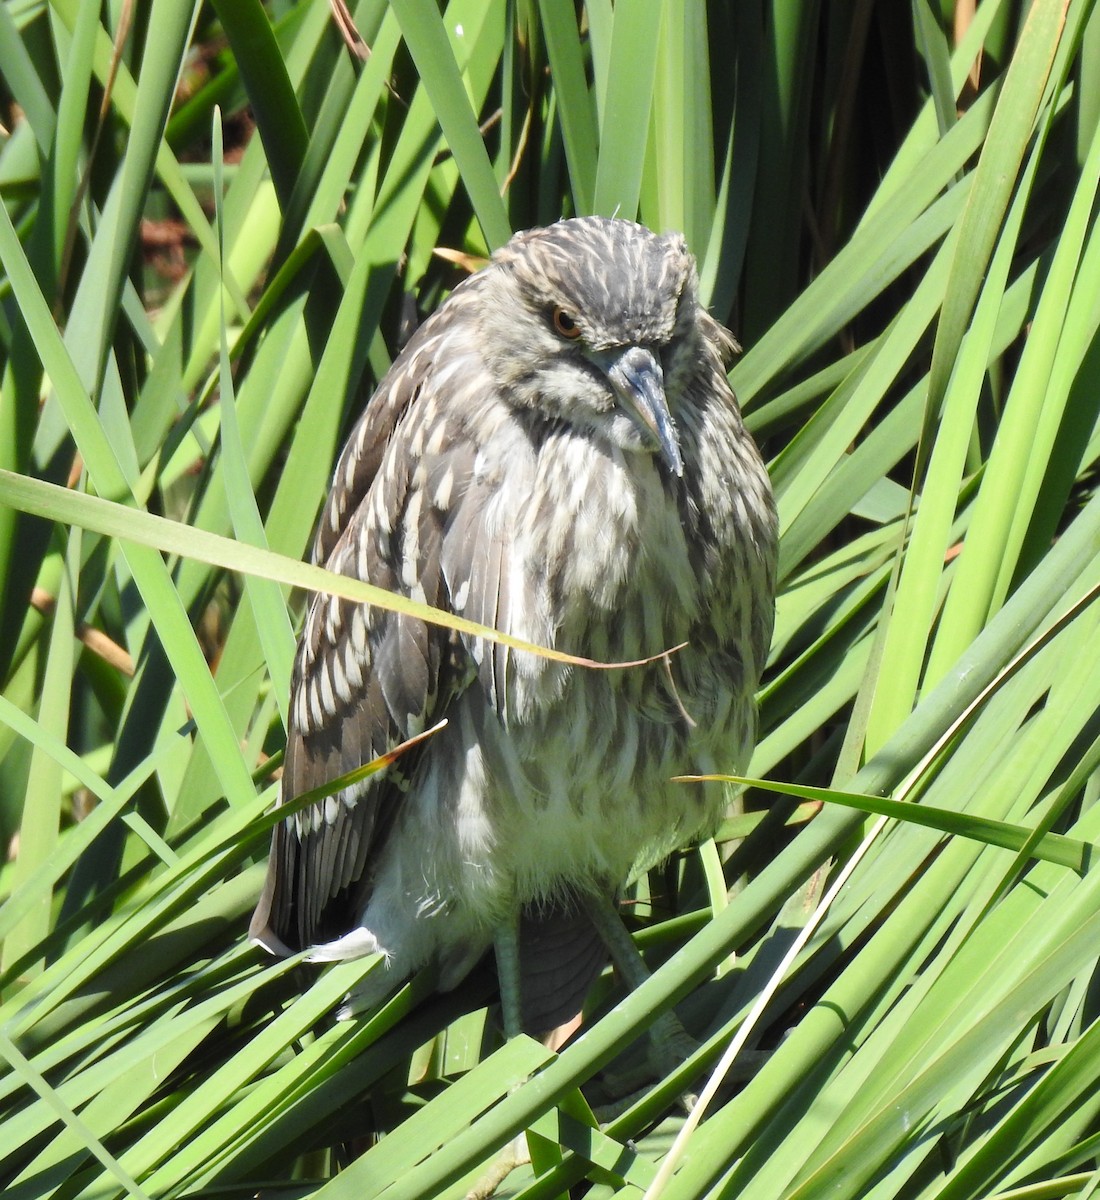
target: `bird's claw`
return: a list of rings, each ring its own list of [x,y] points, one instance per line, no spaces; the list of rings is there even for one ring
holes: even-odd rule
[[[530,1164],[531,1160],[525,1133],[521,1133],[512,1139],[486,1172],[474,1184],[466,1194],[466,1200],[488,1200],[515,1169]]]

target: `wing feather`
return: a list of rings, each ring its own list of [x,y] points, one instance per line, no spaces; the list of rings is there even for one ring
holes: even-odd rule
[[[460,287],[411,340],[354,428],[336,469],[333,489],[323,511],[313,556],[333,569],[447,609],[454,606],[443,562],[449,527],[477,530],[484,498],[473,482],[477,451],[466,425],[456,420],[448,391],[456,386],[453,368],[441,388],[434,385],[433,363],[455,361],[454,331],[464,308],[476,295],[476,277]],[[383,609],[317,594],[311,600],[295,663],[281,801],[296,797],[362,765],[435,722],[472,676],[465,644],[446,629]],[[415,748],[386,770],[287,819],[274,830],[267,880],[249,930],[253,938],[279,954],[342,937],[358,922],[371,890],[374,864],[427,748]],[[461,386],[489,388],[476,369],[479,359],[470,351],[472,362]],[[431,468],[422,466],[429,443]],[[495,587],[488,578],[478,587]]]
[[[500,600],[510,543],[509,530],[490,520],[485,510],[490,494],[488,487],[472,489],[465,504],[454,514],[445,535],[441,553],[441,567],[462,614],[472,620],[491,627],[507,629],[507,624],[501,624]],[[501,715],[505,716],[507,659],[508,648],[498,643],[469,640],[468,647],[490,707]],[[521,497],[515,497],[515,504],[521,503]]]

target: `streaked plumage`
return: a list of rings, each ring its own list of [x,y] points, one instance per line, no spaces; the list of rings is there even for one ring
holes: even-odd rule
[[[525,997],[525,1025],[547,1029],[574,1007],[601,959],[585,911],[587,895],[613,896],[629,876],[711,826],[720,814],[721,791],[670,784],[673,774],[743,767],[756,730],[753,699],[772,629],[776,522],[767,476],[723,373],[731,338],[698,304],[695,265],[682,239],[619,220],[584,218],[517,235],[452,295],[412,338],[371,400],[342,453],[320,525],[313,557],[332,568],[541,644],[608,661],[635,660],[687,641],[687,649],[647,667],[608,672],[571,668],[367,606],[316,596],[310,606],[296,659],[282,796],[288,799],[352,769],[446,716],[449,724],[394,768],[287,820],[275,832],[266,887],[252,922],[252,936],[277,954],[312,946],[318,960],[382,951],[394,983],[434,959],[442,988],[455,987],[499,934],[519,920],[539,950],[522,954],[526,973],[542,972]]]

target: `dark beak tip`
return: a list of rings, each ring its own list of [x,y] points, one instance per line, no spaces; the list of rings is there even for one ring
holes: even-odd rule
[[[632,409],[635,416],[652,436],[663,460],[677,478],[683,478],[683,463],[676,426],[668,409],[661,366],[651,351],[644,347],[634,346],[626,350],[608,372],[611,383],[617,393]]]

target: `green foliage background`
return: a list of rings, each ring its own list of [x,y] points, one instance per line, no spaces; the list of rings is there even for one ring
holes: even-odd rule
[[[350,9],[369,56],[352,56],[325,2],[3,0],[0,15],[0,513],[0,824],[10,855],[0,874],[0,1179],[5,1197],[459,1196],[514,1133],[529,1128],[537,1166],[507,1183],[524,1200],[562,1195],[784,1198],[1093,1196],[1100,1182],[1100,884],[1098,880],[1100,500],[1093,496],[1100,443],[1100,23],[1089,0],[931,2],[548,0],[362,0]],[[603,978],[583,1035],[556,1057],[526,1038],[499,1047],[488,967],[450,997],[419,979],[371,1019],[335,1024],[331,1013],[367,963],[310,972],[247,947],[243,932],[262,874],[301,588],[319,581],[301,562],[343,432],[398,348],[412,306],[430,311],[462,273],[436,247],[482,256],[517,229],[591,211],[684,230],[699,260],[705,300],[746,346],[730,377],[771,467],[784,530],[777,626],[752,774],[811,789],[793,797],[752,789],[721,834],[635,885],[630,908],[654,978],[628,998]],[[694,1060],[597,1130],[579,1090],[672,1002],[702,1043]],[[736,1031],[749,1041],[744,1063],[675,1152],[676,1096],[694,1072],[711,1067]],[[365,1129],[388,1134],[361,1154]]]

